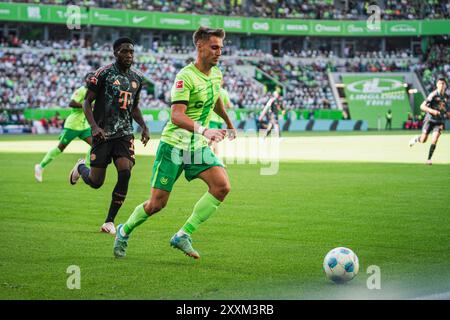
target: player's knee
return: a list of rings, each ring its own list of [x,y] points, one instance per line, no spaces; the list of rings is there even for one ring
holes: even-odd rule
[[[67,145],[59,144],[58,147],[58,149],[62,152],[65,150],[66,146]]]
[[[91,180],[90,185],[93,189],[98,189],[104,184],[100,182],[101,183],[92,181]]]
[[[221,201],[228,195],[231,190],[231,187],[229,183],[228,182],[215,186],[216,187],[212,190],[212,194]]]
[[[118,182],[121,183],[128,183],[131,177],[131,170],[127,169],[126,170],[122,170],[118,172]]]

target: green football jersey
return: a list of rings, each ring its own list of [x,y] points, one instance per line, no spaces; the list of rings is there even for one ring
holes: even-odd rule
[[[224,107],[227,108],[227,106],[230,101],[229,95],[227,91],[223,88],[221,88],[220,94]],[[224,120],[217,114],[213,111],[212,114],[210,121],[212,121],[220,123],[224,123]]]
[[[219,97],[222,78],[222,73],[218,67],[213,67],[209,76],[205,75],[195,67],[193,62],[180,71],[177,75],[171,91],[171,104],[185,104],[187,108],[185,113],[189,118],[205,127],[208,126],[212,112]],[[194,134],[188,130],[182,129],[175,125],[169,120],[162,133],[161,141],[184,150],[195,150],[207,146],[208,142],[204,136],[198,134]]]
[[[81,131],[91,128],[85,116],[82,108],[72,108],[70,115],[66,119],[64,124],[64,128]],[[75,102],[83,104],[87,93],[87,89],[84,85],[75,91],[71,97],[71,100],[74,100]]]

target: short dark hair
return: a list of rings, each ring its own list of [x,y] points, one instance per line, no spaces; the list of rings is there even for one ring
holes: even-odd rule
[[[87,79],[92,77],[96,74],[93,72],[89,72],[85,75],[84,79]]]
[[[203,40],[209,40],[211,36],[215,36],[220,38],[223,39],[225,38],[225,33],[224,29],[219,29],[221,28],[215,29],[203,26],[201,26],[194,32],[193,37],[193,42],[196,47],[198,41]]]
[[[440,81],[444,81],[445,84],[447,84],[447,79],[443,76],[439,76],[437,80],[437,82]]]
[[[116,51],[118,50],[121,44],[125,43],[129,43],[133,45],[135,45],[134,44],[133,40],[127,37],[124,37],[116,39],[113,45],[113,50]]]

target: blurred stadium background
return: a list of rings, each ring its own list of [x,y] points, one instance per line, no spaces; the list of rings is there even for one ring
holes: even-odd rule
[[[422,117],[419,105],[433,88],[437,75],[449,76],[449,2],[433,0],[423,1],[363,1],[315,0],[259,1],[255,0],[181,1],[32,1],[0,1],[0,133],[43,132],[58,132],[62,122],[52,118],[57,112],[61,121],[69,114],[68,102],[72,92],[82,83],[81,78],[85,73],[112,61],[111,42],[119,36],[130,36],[137,42],[136,67],[146,75],[147,86],[141,99],[141,106],[153,132],[160,131],[168,117],[170,87],[177,71],[195,54],[191,39],[193,30],[202,25],[224,28],[227,32],[222,69],[234,109],[231,114],[241,129],[255,129],[254,117],[262,108],[273,90],[281,91],[287,112],[281,122],[283,129],[288,131],[385,129],[385,113],[392,108],[394,129],[408,128],[420,129]],[[69,29],[66,25],[70,11],[64,5],[80,5],[80,29]],[[369,4],[379,5],[381,22],[379,30],[368,29]]]
[[[407,1],[297,0],[140,0],[30,1],[0,1],[0,165],[3,169],[0,178],[0,232],[4,238],[0,251],[0,298],[65,299],[149,298],[158,299],[271,298],[409,298],[449,291],[450,268],[448,257],[450,226],[447,198],[449,185],[450,139],[444,132],[435,155],[436,163],[447,163],[425,168],[426,147],[408,148],[408,139],[419,132],[423,118],[419,105],[434,88],[437,76],[450,77],[449,49],[450,1],[440,0]],[[138,160],[131,180],[130,193],[118,217],[120,223],[148,193],[152,159],[144,155],[154,154],[158,136],[170,115],[169,91],[176,74],[195,55],[191,33],[201,25],[224,28],[227,32],[221,67],[233,107],[229,113],[242,134],[256,129],[255,119],[273,92],[280,91],[287,112],[279,119],[283,132],[282,161],[278,175],[262,177],[252,164],[228,166],[234,188],[228,201],[195,239],[205,254],[201,267],[168,250],[168,237],[190,212],[185,203],[192,203],[204,190],[200,183],[179,181],[176,193],[163,214],[137,232],[126,260],[114,263],[111,252],[112,238],[96,232],[108,204],[115,174],[111,169],[105,186],[96,192],[77,184],[77,199],[68,185],[67,174],[87,146],[77,140],[49,167],[42,185],[34,182],[33,167],[50,147],[56,145],[73,91],[82,85],[83,75],[113,60],[111,42],[123,35],[136,40],[135,67],[143,72],[147,81],[139,103],[154,138],[146,150],[137,142]],[[337,289],[325,281],[321,268],[323,256],[333,247],[350,246],[361,259],[361,274],[348,287]],[[382,266],[384,292],[367,291],[365,268],[372,264]],[[82,266],[82,289],[77,293],[66,288],[66,267],[72,263]],[[80,6],[80,28],[69,28],[70,12],[69,4]],[[380,7],[380,26],[369,19],[369,5]],[[387,110],[393,113],[392,131],[385,130]]]

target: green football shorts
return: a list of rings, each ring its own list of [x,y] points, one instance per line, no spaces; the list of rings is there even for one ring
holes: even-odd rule
[[[209,147],[204,147],[195,151],[185,151],[161,141],[158,147],[155,161],[153,166],[151,182],[151,187],[171,192],[174,184],[184,169],[185,172],[185,178],[190,181],[198,177],[200,173],[212,167],[217,166],[225,167],[221,160],[216,157]]]
[[[66,128],[64,128],[59,137],[59,139],[62,144],[66,145],[70,144],[71,141],[78,137],[82,140],[84,140],[89,137],[91,136],[91,130],[90,128],[83,130],[74,130]]]

